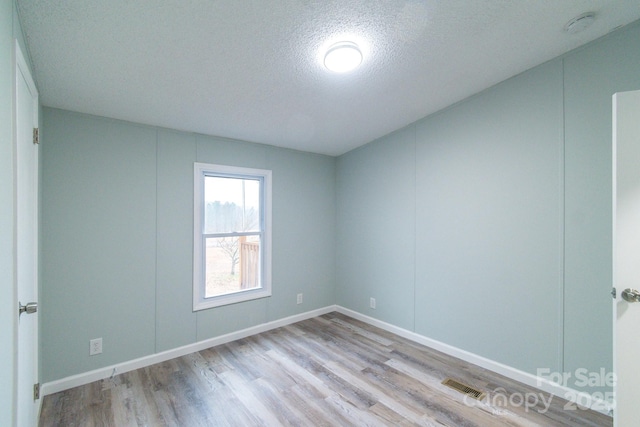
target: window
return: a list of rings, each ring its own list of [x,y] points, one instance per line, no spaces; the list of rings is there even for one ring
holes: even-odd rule
[[[200,163],[194,163],[194,311],[254,299],[271,296],[270,254],[271,250],[271,171]]]

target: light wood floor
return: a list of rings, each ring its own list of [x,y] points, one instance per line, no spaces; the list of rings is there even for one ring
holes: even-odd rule
[[[416,425],[439,426],[612,426],[612,418],[595,412],[584,410],[563,411],[566,401],[553,396],[548,412],[542,402],[527,409],[521,397],[528,397],[530,404],[535,403],[534,395],[541,396],[539,391],[340,314],[332,313],[107,379],[44,397],[40,426],[339,426],[384,425],[403,426]],[[450,377],[485,391],[487,395],[481,403],[441,385],[441,380]]]

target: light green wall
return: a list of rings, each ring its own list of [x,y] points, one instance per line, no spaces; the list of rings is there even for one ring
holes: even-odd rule
[[[540,366],[556,371],[560,368],[558,354],[562,328],[561,296],[562,246],[562,61],[556,60],[505,82],[483,94],[416,124],[416,234],[415,329],[418,333],[529,372]]]
[[[612,370],[611,296],[611,96],[617,91],[640,88],[640,24],[636,23],[574,52],[526,72],[462,102],[338,158],[337,171],[338,237],[337,304],[533,374],[540,368],[574,373],[577,368]],[[377,309],[369,309],[369,297],[377,297]]]
[[[197,315],[192,312],[192,293],[189,286],[192,278],[193,227],[193,164],[196,158],[196,136],[177,132],[162,131],[158,133],[157,150],[157,243],[155,335],[157,351],[161,351],[189,344],[197,341]]]
[[[505,364],[534,372],[536,363],[557,371],[562,324],[561,300],[562,202],[562,63],[556,60],[504,83],[484,93],[339,158],[338,163],[338,304]],[[377,298],[376,310],[369,308],[369,297]]]
[[[44,108],[44,126],[46,133],[42,156],[42,324],[41,328],[42,380],[46,382],[151,354],[329,305],[334,303],[335,259],[335,158],[156,128],[53,109]],[[273,174],[273,297],[192,313],[193,165],[195,161],[271,169]],[[88,341],[99,336],[103,338],[103,355],[88,357]],[[296,305],[296,293],[304,293],[304,304]]]
[[[43,126],[47,136],[42,145],[42,216],[41,258],[43,279],[41,297],[41,328],[42,380],[48,381],[154,353],[155,348],[156,210],[156,130],[147,127],[45,109]],[[88,358],[88,339],[103,337],[104,354]]]
[[[385,138],[348,153],[338,158],[337,177],[337,200],[338,210],[337,247],[338,285],[336,290],[337,300],[340,305],[410,330],[414,330],[414,293],[415,255],[415,131],[412,126],[394,133]],[[373,311],[369,305],[370,297],[375,298],[377,308]]]

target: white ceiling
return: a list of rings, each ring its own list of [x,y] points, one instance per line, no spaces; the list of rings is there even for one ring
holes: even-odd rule
[[[605,34],[615,28],[640,19],[640,0],[377,0],[72,0],[62,1],[18,0],[18,5],[43,105],[152,125],[332,155],[340,155]],[[324,48],[347,38],[359,44],[364,54],[363,66],[348,74],[331,74],[321,63]],[[566,23],[575,16],[588,11],[596,12],[596,22],[583,32],[571,35],[562,30]]]

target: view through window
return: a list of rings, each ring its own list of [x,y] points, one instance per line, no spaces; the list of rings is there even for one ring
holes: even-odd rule
[[[261,235],[260,218],[260,181],[255,179],[232,178],[213,176],[206,176],[204,185],[205,201],[206,268],[206,281],[205,298],[260,287],[260,240]]]

